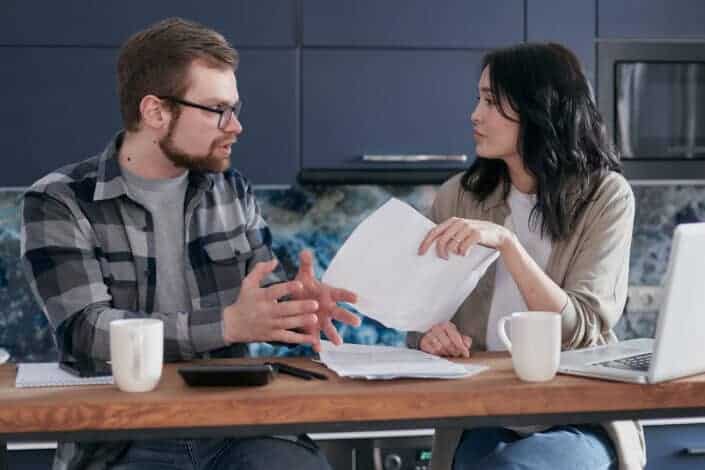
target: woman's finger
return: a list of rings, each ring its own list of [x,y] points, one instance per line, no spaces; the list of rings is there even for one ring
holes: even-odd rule
[[[469,352],[464,343],[461,335],[458,331],[456,327],[451,323],[444,328],[444,332],[448,338],[452,346],[453,352],[457,356],[469,357]]]
[[[449,252],[456,250],[459,243],[459,234],[462,233],[464,223],[458,220],[456,220],[454,224],[448,227],[440,237],[436,240],[436,250],[439,257],[446,259],[449,257]]]
[[[450,218],[435,227],[428,232],[424,238],[419,248],[418,254],[421,255],[425,254],[426,252],[436,239],[454,222],[454,218]]]

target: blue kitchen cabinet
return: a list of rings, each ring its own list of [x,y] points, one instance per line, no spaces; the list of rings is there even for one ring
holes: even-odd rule
[[[443,48],[490,48],[514,44],[523,40],[524,0],[496,0],[492,2],[475,2],[464,0],[441,0],[430,2],[426,0],[358,0],[352,1],[302,0],[302,39],[304,47],[379,47],[422,48],[426,47]]]
[[[472,161],[474,150],[470,114],[476,103],[477,87],[483,51],[469,50],[304,49],[302,59],[302,152],[304,169],[371,170],[388,170],[428,168],[459,171],[469,164],[456,162],[425,165],[367,163],[362,161],[362,155],[430,154],[439,155],[467,154]]]
[[[132,34],[154,22],[167,17],[178,16],[200,22],[221,32],[237,47],[253,46],[282,47],[292,47],[296,45],[297,0],[215,0],[205,3],[194,2],[187,0],[155,1],[125,0],[118,2],[106,2],[95,0],[72,0],[68,2],[51,2],[40,0],[3,0],[0,18],[0,45],[119,46]]]
[[[0,74],[0,87],[4,92],[3,105],[0,109],[0,137],[5,145],[5,170],[0,175],[0,186],[26,186],[50,171],[69,163],[87,158],[101,151],[114,133],[122,127],[116,88],[115,67],[117,48],[62,47],[0,47],[0,60],[22,71],[22,80],[17,80],[17,74]],[[287,184],[294,181],[299,165],[298,149],[297,74],[298,54],[295,49],[278,49],[246,50],[241,51],[241,75],[239,85],[244,105],[241,117],[245,131],[233,149],[232,163],[256,184]]]
[[[645,38],[662,39],[705,38],[705,3],[701,0],[598,0],[598,22],[597,35],[601,38]]]
[[[595,50],[593,42],[595,33],[596,5],[594,1],[576,0],[565,0],[558,2],[554,0],[528,0],[526,15],[527,41],[532,42],[557,42],[571,49],[579,58],[584,68],[586,75],[594,86],[595,80]]]
[[[705,422],[696,424],[650,425],[644,427],[647,447],[647,463],[646,470],[692,470],[705,468]]]
[[[3,104],[0,108],[0,139],[4,145],[4,169],[0,174],[0,186],[26,186],[50,171],[69,163],[87,158],[103,150],[108,140],[121,126],[116,86],[115,70],[116,50],[111,48],[90,48],[2,47],[0,51],[0,63],[11,64],[13,69],[22,73],[0,73],[0,89],[4,91]]]
[[[231,165],[241,171],[253,184],[290,184],[294,182],[300,165],[299,148],[299,95],[298,76],[299,52],[295,49],[258,49],[254,50],[240,50],[241,61],[238,73],[238,86],[243,105],[240,117],[244,132],[232,148]]]

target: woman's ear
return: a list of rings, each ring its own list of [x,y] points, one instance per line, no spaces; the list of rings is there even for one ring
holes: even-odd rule
[[[153,95],[145,95],[140,102],[140,112],[143,124],[153,129],[162,129],[167,128],[172,117],[171,112],[167,110],[162,101],[157,97]]]

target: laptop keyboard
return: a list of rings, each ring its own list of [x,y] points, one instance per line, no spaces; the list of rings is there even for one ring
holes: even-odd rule
[[[650,365],[652,353],[646,353],[614,360],[612,360],[594,364],[595,365],[623,369],[642,371],[648,371]]]

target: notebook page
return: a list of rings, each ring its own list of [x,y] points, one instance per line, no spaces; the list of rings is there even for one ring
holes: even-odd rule
[[[113,384],[113,376],[89,377],[78,377],[61,369],[58,363],[21,363],[16,366],[18,370],[15,384],[15,388],[43,387],[53,387],[100,384]]]

